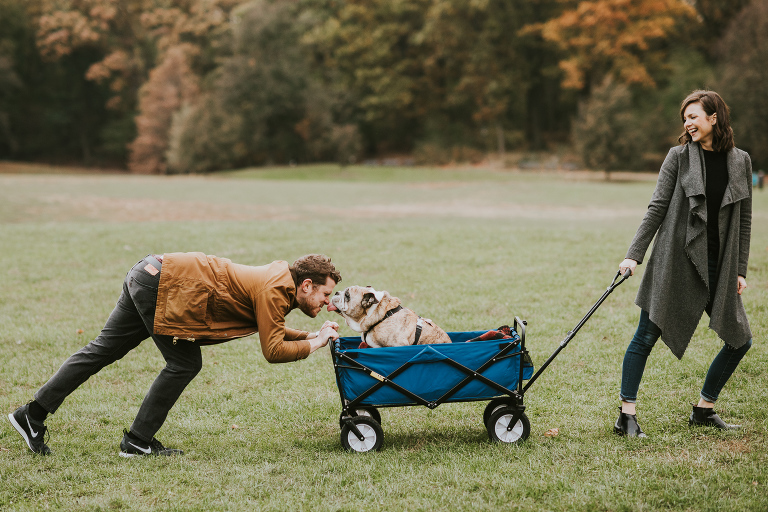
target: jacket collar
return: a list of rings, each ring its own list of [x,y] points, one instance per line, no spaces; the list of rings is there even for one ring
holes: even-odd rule
[[[681,184],[685,192],[686,196],[690,198],[698,196],[702,196],[702,201],[705,194],[704,167],[703,151],[698,142],[689,142],[687,145],[688,161],[688,165],[681,168]]]
[[[751,176],[746,176],[747,171],[744,159],[734,147],[729,152],[727,156],[727,165],[729,178],[728,181],[728,186],[723,199],[723,205],[732,204],[749,197],[749,188]]]
[[[705,189],[705,170],[703,150],[698,142],[689,142],[687,146],[688,152],[688,165],[681,168],[681,183],[687,197],[691,198],[692,209],[704,203]],[[735,147],[728,152],[727,159],[728,184],[721,207],[745,199],[749,194],[748,182],[745,178],[746,170],[744,159],[740,157],[739,152]],[[700,196],[696,201],[693,198]]]
[[[291,310],[292,310],[298,307],[297,297],[298,289],[298,277],[293,267],[288,267],[294,284],[294,290],[292,298],[289,290],[289,296],[291,299]]]

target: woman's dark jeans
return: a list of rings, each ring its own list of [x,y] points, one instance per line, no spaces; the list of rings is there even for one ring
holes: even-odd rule
[[[622,401],[635,403],[637,399],[637,394],[644,371],[647,359],[655,344],[661,335],[661,330],[650,320],[649,315],[645,310],[641,310],[640,321],[636,332],[626,351],[623,363],[620,397]],[[706,376],[700,397],[709,402],[716,402],[722,389],[752,344],[750,339],[746,344],[739,348],[733,348],[726,343],[711,364]],[[711,313],[710,306],[718,278],[717,257],[709,257],[710,304],[707,305],[706,312]]]
[[[640,321],[636,332],[627,349],[623,362],[621,388],[621,401],[636,403],[638,391],[648,357],[661,334],[661,330],[649,319],[649,315],[645,310],[641,310]],[[737,350],[726,343],[711,364],[706,376],[700,397],[709,402],[716,402],[720,392],[752,344],[751,340]]]
[[[35,393],[35,400],[50,413],[54,413],[68,395],[104,367],[120,359],[146,339],[151,337],[167,363],[150,387],[130,429],[133,434],[146,441],[150,441],[166,419],[168,413],[190,381],[195,377],[202,367],[201,349],[197,343],[181,340],[174,344],[171,336],[152,334],[160,274],[152,275],[143,268],[154,259],[144,259],[135,265],[126,276],[120,297],[99,336],[67,359],[53,377]]]

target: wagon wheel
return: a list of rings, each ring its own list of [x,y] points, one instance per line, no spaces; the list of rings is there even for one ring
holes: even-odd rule
[[[349,420],[356,426],[363,438],[361,441],[350,425],[345,422],[341,429],[341,444],[347,450],[360,453],[364,452],[381,450],[384,435],[383,431],[379,423],[373,418],[366,416],[357,416]]]
[[[380,424],[382,423],[380,414],[377,408],[373,407],[365,406],[367,407],[358,407],[350,411],[351,416],[365,416],[370,417],[374,419]],[[343,417],[344,415],[342,411],[339,420],[340,426],[344,425]]]
[[[517,410],[513,407],[502,407],[491,414],[489,421],[486,426],[489,437],[492,442],[513,443],[517,443],[527,439],[530,433],[530,422],[523,412],[511,430],[509,429],[510,423],[514,415]]]
[[[507,397],[502,398],[497,398],[490,401],[487,405],[484,411],[483,416],[483,424],[487,425],[492,413],[502,407],[509,407],[513,405],[511,399]]]

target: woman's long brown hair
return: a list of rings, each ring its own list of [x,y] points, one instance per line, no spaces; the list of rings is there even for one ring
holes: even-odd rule
[[[713,150],[719,152],[726,152],[735,147],[733,132],[730,123],[730,113],[729,108],[719,94],[713,91],[705,90],[696,90],[691,93],[685,98],[681,104],[680,112],[681,120],[685,122],[684,114],[687,107],[691,104],[697,102],[701,104],[703,109],[707,116],[717,113],[717,120],[713,127]],[[691,136],[686,130],[678,139],[682,146],[692,140]]]

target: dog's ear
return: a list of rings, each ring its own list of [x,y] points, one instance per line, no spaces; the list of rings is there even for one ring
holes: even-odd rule
[[[366,309],[379,302],[379,300],[372,291],[364,294],[361,302],[361,306]]]

